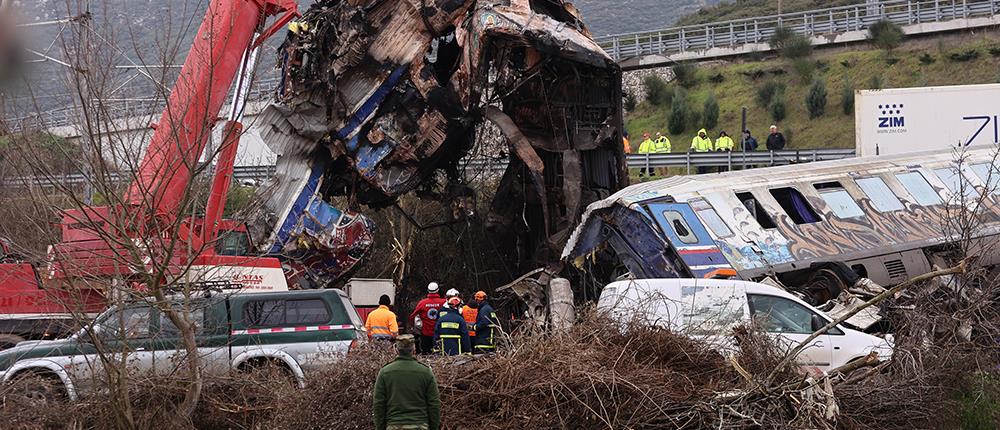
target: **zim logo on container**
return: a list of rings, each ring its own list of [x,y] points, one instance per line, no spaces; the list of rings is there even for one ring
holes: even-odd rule
[[[905,119],[902,112],[903,104],[878,104],[878,110],[880,114],[878,117],[878,128],[900,128],[905,127]]]

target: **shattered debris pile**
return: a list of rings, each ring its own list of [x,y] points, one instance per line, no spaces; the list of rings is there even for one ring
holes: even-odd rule
[[[292,267],[314,284],[337,278],[357,262],[370,246],[371,221],[350,211],[335,211],[327,206],[333,197],[347,196],[350,202],[378,209],[391,206],[407,192],[438,201],[458,218],[479,215],[467,210],[477,193],[466,182],[461,161],[470,154],[502,155],[509,164],[498,185],[488,216],[490,227],[519,260],[513,263],[520,269],[533,268],[555,261],[585,205],[621,188],[627,182],[621,145],[621,70],[592,39],[573,4],[560,0],[390,0],[324,0],[316,2],[292,26],[277,55],[283,78],[275,101],[263,111],[256,125],[263,139],[279,157],[276,177],[263,192],[268,210],[275,215],[261,223],[276,226],[262,242],[271,254],[284,254]],[[501,147],[475,148],[477,131],[486,122],[494,124],[504,139],[484,141]],[[310,255],[323,254],[326,268],[298,253],[306,241]],[[319,216],[330,212],[356,221],[348,235],[336,216]]]

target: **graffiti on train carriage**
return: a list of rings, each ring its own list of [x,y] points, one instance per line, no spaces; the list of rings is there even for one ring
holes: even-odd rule
[[[1000,171],[993,163],[995,147],[970,148],[959,159],[950,151],[944,151],[831,161],[812,164],[809,170],[787,166],[706,175],[677,177],[632,186],[588,207],[581,222],[563,251],[563,259],[581,267],[585,261],[625,268],[634,278],[658,278],[687,273],[700,277],[731,277],[758,281],[770,276],[790,289],[801,290],[806,298],[817,304],[834,297],[860,279],[869,279],[880,285],[891,285],[930,271],[934,264],[947,264],[948,250],[957,241],[948,231],[949,216],[962,205],[975,209],[978,221],[970,235],[975,239],[990,238],[1000,232]],[[998,263],[1000,257],[978,241],[970,251],[987,264]],[[622,221],[630,213],[639,214],[649,228],[637,229]],[[635,255],[640,241],[644,250],[655,249],[661,256]],[[598,271],[620,277],[620,271]]]

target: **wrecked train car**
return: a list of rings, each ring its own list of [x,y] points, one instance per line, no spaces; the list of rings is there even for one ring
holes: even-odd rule
[[[440,200],[457,217],[469,215],[476,194],[462,180],[460,160],[473,148],[478,126],[489,120],[503,133],[502,148],[487,148],[480,152],[502,154],[509,159],[487,218],[500,237],[512,242],[520,269],[555,261],[584,207],[625,186],[627,178],[621,144],[621,73],[619,67],[591,38],[575,7],[561,0],[425,1],[326,0],[317,2],[292,25],[278,55],[284,79],[276,102],[267,108],[257,123],[262,137],[279,156],[277,176],[264,196],[274,217],[266,222],[276,225],[265,242],[272,254],[294,255],[290,263],[313,277],[342,273],[342,265],[325,273],[314,256],[326,249],[342,249],[350,237],[369,237],[370,222],[355,214],[338,211],[326,203],[332,196],[350,196],[354,202],[377,208],[393,205],[398,197],[412,191]],[[351,264],[367,250],[367,243],[348,252],[326,252],[323,264]],[[343,216],[356,228],[351,235],[342,235]],[[301,244],[305,238],[312,263],[304,263]],[[328,238],[319,247],[317,237]]]
[[[1000,254],[991,246],[1000,230],[1000,171],[993,165],[996,147],[968,149],[961,164],[950,151],[810,163],[806,168],[794,165],[696,176],[680,176],[634,185],[588,207],[581,224],[565,247],[562,257],[580,267],[598,262],[619,268],[611,277],[627,273],[636,278],[712,277],[735,277],[746,280],[760,280],[771,275],[815,304],[825,303],[862,276],[882,285],[892,285],[930,271],[934,264],[944,268],[962,233],[957,212],[974,216],[967,250],[985,264],[997,264]]]

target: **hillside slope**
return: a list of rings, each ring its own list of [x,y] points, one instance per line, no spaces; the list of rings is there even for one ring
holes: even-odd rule
[[[778,12],[777,2],[773,0],[741,0],[737,1],[729,0],[712,6],[707,6],[678,20],[677,25],[689,25],[774,15]],[[782,13],[788,13],[866,3],[862,0],[782,0]]]
[[[726,130],[735,136],[740,128],[740,108],[745,105],[748,109],[748,126],[758,138],[765,134],[768,126],[774,122],[767,110],[756,102],[757,90],[771,81],[786,84],[787,117],[778,124],[790,139],[789,148],[854,148],[855,136],[853,112],[846,114],[842,111],[843,88],[860,89],[995,83],[1000,79],[1000,44],[996,33],[985,32],[974,35],[954,35],[908,41],[892,55],[863,45],[817,51],[813,58],[817,67],[813,76],[826,82],[828,96],[825,116],[809,120],[805,100],[813,78],[802,78],[788,60],[772,57],[759,61],[742,61],[701,66],[697,69],[698,83],[689,90],[689,106],[700,112],[709,93],[715,93],[720,108],[719,125],[709,132],[714,141],[720,130]],[[647,101],[641,101],[635,110],[626,113],[626,128],[633,136],[633,146],[637,147],[639,138],[643,132],[667,131],[670,106],[656,106]],[[669,135],[675,152],[687,150],[694,134],[701,124],[688,124],[683,134]],[[953,56],[979,56],[967,61],[951,60]]]

